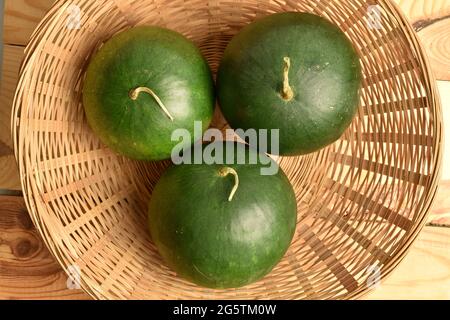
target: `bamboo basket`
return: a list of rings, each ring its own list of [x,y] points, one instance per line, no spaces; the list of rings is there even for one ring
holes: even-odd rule
[[[79,270],[81,287],[96,299],[344,299],[360,297],[389,275],[402,259],[422,228],[435,195],[440,171],[442,147],[442,115],[433,77],[423,49],[411,27],[394,4],[386,0],[170,0],[74,0],[57,2],[36,29],[27,47],[13,106],[12,127],[15,151],[27,206],[35,225],[51,252],[68,273]],[[301,157],[280,158],[279,162],[294,186],[298,203],[298,227],[293,243],[281,263],[261,281],[243,288],[230,290],[213,290],[197,287],[176,276],[162,261],[147,232],[147,205],[153,187],[168,163],[135,162],[114,154],[100,143],[87,124],[80,98],[84,72],[91,56],[102,43],[118,32],[136,25],[148,24],[163,26],[180,32],[197,43],[215,73],[226,44],[243,26],[260,17],[282,11],[310,12],[329,19],[344,31],[359,52],[364,76],[359,112],[351,126],[339,141],[320,152]],[[223,129],[226,124],[218,111],[214,125]]]

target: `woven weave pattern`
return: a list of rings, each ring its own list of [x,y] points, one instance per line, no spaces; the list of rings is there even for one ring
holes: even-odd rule
[[[57,2],[35,31],[27,48],[14,104],[12,122],[14,142],[25,197],[32,219],[47,245],[64,268],[77,264],[81,271],[81,285],[92,297],[104,299],[215,299],[302,299],[354,298],[366,293],[377,269],[384,278],[399,263],[422,227],[436,190],[441,158],[441,112],[434,83],[424,53],[411,28],[394,5],[385,0],[170,0],[74,0]],[[198,287],[181,279],[165,266],[151,241],[147,229],[147,205],[152,188],[169,162],[149,163],[135,162],[116,155],[103,146],[87,125],[81,100],[81,88],[85,69],[92,54],[113,34],[135,25],[152,24],[176,30],[194,41],[200,48],[215,73],[227,43],[245,25],[268,14],[286,11],[310,12],[328,18],[345,32],[359,53],[364,77],[358,116],[340,140],[322,151],[303,157],[280,158],[279,162],[294,186],[298,203],[298,227],[293,243],[283,260],[272,273],[258,283],[236,290],[211,290]],[[70,27],[72,4],[80,8],[80,29]],[[214,124],[221,129],[226,125],[218,110]]]

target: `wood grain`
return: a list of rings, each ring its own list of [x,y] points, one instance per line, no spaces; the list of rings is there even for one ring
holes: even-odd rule
[[[0,156],[0,189],[9,190],[21,190],[21,186],[19,178],[19,174],[14,155],[8,155]]]
[[[443,121],[444,125],[445,137],[444,142],[445,144],[443,160],[443,164],[442,172],[442,176],[443,180],[450,181],[450,164],[450,147],[450,128],[448,128],[448,124],[450,124],[450,81],[437,81],[437,84],[442,104]]]
[[[88,297],[80,290],[69,290],[66,285],[67,277],[60,267],[55,261],[46,248],[41,239],[35,230],[21,197],[0,196],[0,299],[87,299]]]
[[[439,226],[450,226],[450,181],[442,181],[440,184],[435,203],[431,214],[429,220],[432,225]]]
[[[418,33],[424,45],[427,49],[431,64],[432,64],[435,75],[438,80],[450,80],[450,17],[431,24],[423,29]]]
[[[19,46],[5,45],[3,49],[3,55],[2,74],[0,86],[0,141],[9,147],[13,146],[10,133],[11,131],[10,127],[12,103],[13,102],[14,94],[18,79],[19,68],[24,54],[24,48]]]
[[[8,45],[4,45],[3,56],[2,74],[0,86],[0,171],[0,189],[7,189],[20,190],[20,183],[18,171],[13,154],[13,147],[11,135],[11,128],[10,124],[12,103],[16,86],[18,79],[18,72],[23,55],[23,47]]]
[[[406,15],[412,24],[418,25],[418,24],[437,19],[450,15],[450,0],[393,0],[398,4],[402,10]]]
[[[450,80],[450,0],[395,0],[399,5],[410,21],[417,32],[428,53],[433,70],[435,75],[438,80]]]
[[[4,43],[16,45],[26,45],[33,31],[39,22],[55,1],[56,0],[6,0],[5,2],[4,15],[5,13],[4,22]]]
[[[450,228],[446,228],[426,227],[421,233],[406,257],[387,279],[381,283],[380,287],[365,297],[367,299],[438,299],[446,300],[450,299]]]

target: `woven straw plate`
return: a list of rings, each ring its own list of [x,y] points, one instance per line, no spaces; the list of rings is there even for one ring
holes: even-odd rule
[[[30,214],[45,243],[67,272],[81,270],[81,287],[94,298],[109,299],[201,299],[205,298],[242,299],[300,299],[355,298],[367,292],[379,277],[385,278],[402,259],[423,226],[436,191],[440,170],[442,135],[442,116],[434,81],[423,50],[410,26],[394,5],[387,0],[170,0],[74,0],[57,2],[40,24],[28,45],[15,98],[12,121],[15,150],[25,197]],[[280,158],[280,163],[295,188],[298,204],[298,227],[293,243],[285,257],[272,273],[256,284],[233,290],[211,290],[198,287],[178,278],[162,261],[147,232],[146,211],[152,188],[168,164],[135,162],[116,155],[103,146],[87,125],[80,97],[84,71],[91,56],[105,40],[120,31],[135,25],[148,24],[163,26],[180,32],[199,45],[215,73],[224,49],[230,39],[246,24],[265,15],[284,11],[312,12],[331,20],[347,34],[360,54],[364,77],[359,114],[340,141],[320,152],[302,157]],[[218,112],[214,125],[223,128],[225,124]]]

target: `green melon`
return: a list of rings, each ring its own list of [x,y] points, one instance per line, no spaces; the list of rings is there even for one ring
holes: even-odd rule
[[[215,100],[213,80],[207,63],[193,43],[174,31],[156,27],[143,26],[133,28],[116,35],[102,46],[89,63],[83,87],[83,102],[88,122],[93,130],[105,144],[118,153],[137,160],[159,160],[170,158],[173,147],[177,145],[178,141],[170,141],[174,129],[186,128],[194,137],[194,121],[202,121],[204,131],[208,127],[213,115]],[[186,148],[195,141],[188,141]]]
[[[199,285],[211,288],[231,288],[240,287],[261,279],[274,268],[287,251],[295,232],[297,207],[294,191],[288,179],[280,169],[276,175],[261,175],[261,168],[265,166],[261,160],[254,164],[237,164],[234,160],[232,164],[184,164],[169,168],[162,177],[154,189],[149,206],[149,226],[153,240],[167,264],[182,277]],[[257,152],[240,144],[215,142],[216,146],[224,149],[223,160],[227,157],[226,146],[231,144],[236,159],[237,150],[242,150],[248,159]],[[240,182],[235,190],[236,174]],[[272,161],[265,155],[260,155],[266,161]]]
[[[316,151],[336,141],[349,126],[356,113],[359,101],[359,91],[361,84],[361,69],[358,55],[347,37],[337,26],[318,16],[305,13],[278,13],[258,20],[247,26],[236,36],[232,39],[225,52],[218,73],[218,95],[221,108],[225,117],[233,128],[252,129],[280,129],[279,154],[289,156],[305,154]]]

